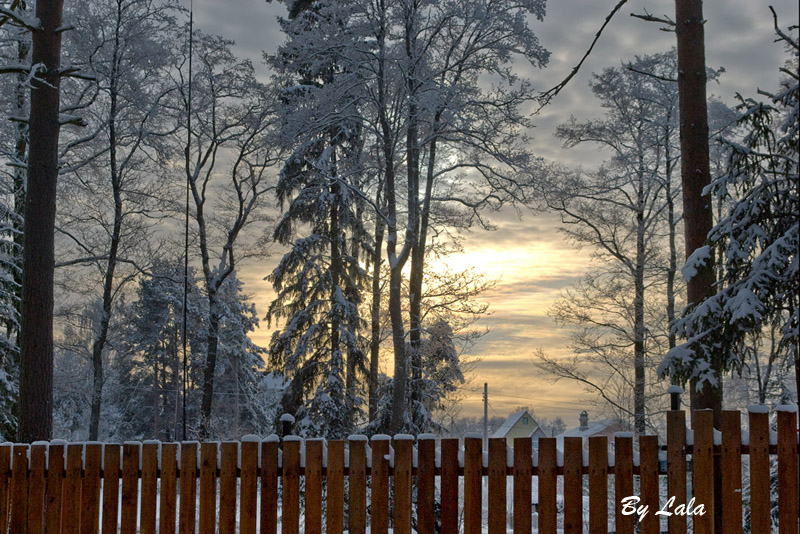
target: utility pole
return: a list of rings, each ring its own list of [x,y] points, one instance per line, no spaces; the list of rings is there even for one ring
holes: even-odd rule
[[[484,450],[488,450],[488,383],[484,382],[484,392],[483,396],[484,404],[484,410],[483,433],[483,446]]]

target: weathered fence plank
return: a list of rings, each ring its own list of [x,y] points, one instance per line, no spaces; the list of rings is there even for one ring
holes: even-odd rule
[[[532,527],[531,523],[532,503],[532,440],[528,438],[515,438],[513,444],[514,453],[513,490],[513,526],[514,534],[530,534]]]
[[[28,534],[39,534],[44,532],[45,522],[44,524],[46,476],[47,468],[46,463],[47,445],[34,443],[31,447],[30,452],[30,457],[29,493],[28,500]]]
[[[63,482],[65,462],[65,446],[60,442],[49,444],[48,453],[48,479],[46,491],[46,504],[45,519],[47,532],[61,532],[61,523],[63,499]]]
[[[692,416],[692,424],[694,432],[693,465],[694,469],[693,476],[694,495],[697,505],[703,504],[706,512],[702,515],[693,515],[694,534],[714,534],[714,476],[713,453],[713,410],[707,410],[694,410]]]
[[[648,506],[648,514],[643,517],[641,523],[641,534],[660,534],[659,516],[655,514],[659,509],[659,462],[658,453],[659,449],[658,436],[640,436],[639,440],[640,456],[640,479],[641,505]]]
[[[320,534],[322,531],[322,495],[323,481],[322,474],[324,440],[307,440],[306,446],[305,489],[305,532],[308,534]]]
[[[412,436],[396,436],[394,443],[395,456],[394,475],[394,532],[401,534],[412,534],[412,476],[413,442]]]
[[[258,475],[259,443],[256,441],[248,440],[241,443],[240,505],[239,514],[239,531],[243,534],[256,534],[258,515],[258,509],[257,505],[258,497]]]
[[[685,412],[678,410],[667,412],[667,451],[668,473],[668,495],[675,498],[675,503],[687,503],[686,440],[686,427]],[[668,526],[670,534],[686,534],[688,525],[687,519],[685,515],[674,514],[668,517]]]
[[[28,488],[28,464],[27,457],[29,445],[13,445],[12,458],[12,469],[10,489],[11,504],[10,505],[10,518],[9,525],[11,533],[24,532],[27,520]],[[80,499],[80,474],[79,472],[77,498],[79,507]],[[77,534],[77,525],[74,530]]]
[[[633,478],[633,440],[631,436],[627,434],[623,435],[617,434],[614,439],[615,445],[615,460],[614,473],[615,494],[614,498],[615,508],[615,522],[617,534],[634,534],[634,515],[622,515],[623,507],[621,500],[626,497],[634,495]]]
[[[301,443],[299,438],[295,439],[284,439],[283,450],[282,481],[283,485],[282,502],[282,515],[281,519],[282,527],[281,534],[299,534],[300,521],[300,449]]]
[[[344,460],[345,442],[336,440],[328,442],[328,461],[326,482],[327,496],[326,525],[327,532],[342,532],[344,529]]]
[[[441,461],[442,465],[441,482],[441,501],[442,505],[441,518],[441,534],[458,534],[459,524],[459,440],[455,438],[441,440]]]
[[[434,435],[422,435],[418,441],[417,511],[417,534],[435,534],[435,462],[436,444]]]
[[[557,507],[556,503],[557,487],[557,467],[556,444],[555,438],[539,438],[538,474],[538,529],[541,534],[557,534]]]
[[[195,534],[196,520],[197,470],[198,443],[194,442],[183,442],[181,445],[180,456],[180,487],[179,528],[179,534]]]
[[[594,436],[589,438],[589,529],[592,534],[607,534],[609,517],[608,512],[608,438],[604,436]]]
[[[751,498],[750,515],[752,532],[770,532],[771,525],[770,512],[769,439],[769,414],[765,412],[757,412],[751,411],[749,415],[750,447],[750,488]]]
[[[261,534],[277,534],[278,516],[278,468],[279,446],[277,439],[266,441],[261,443],[261,493],[260,530]]]
[[[158,467],[158,457],[160,444],[157,442],[145,442],[142,446],[141,477],[140,520],[140,534],[156,534],[157,516]]]
[[[793,534],[798,532],[798,481],[797,407],[793,406],[779,409],[777,414],[778,434],[777,452],[778,460],[778,486],[780,490],[778,497],[778,508],[779,530],[780,534]]]
[[[64,534],[76,534],[80,532],[81,494],[82,463],[83,445],[79,444],[68,444],[67,449],[66,476],[64,482],[64,494],[61,532]],[[134,487],[133,490],[134,500],[136,497],[138,488]],[[134,474],[135,480],[134,485],[138,480],[138,472]],[[13,529],[12,524],[12,532],[22,532]]]
[[[721,528],[723,532],[743,532],[742,505],[742,478],[741,455],[741,423],[739,411],[723,410],[721,416],[721,430],[722,438],[720,452],[721,456],[720,461],[724,467],[721,471],[721,479],[722,523]]]
[[[200,534],[216,534],[216,523],[217,509],[216,505],[217,497],[217,458],[218,450],[216,442],[207,442],[201,444],[200,451],[200,479],[199,502],[199,530]]]
[[[99,520],[102,458],[104,446],[100,443],[89,443],[85,445],[84,460],[84,473],[81,490],[81,524],[80,533],[85,534],[96,534],[99,530]],[[155,488],[152,488],[152,493],[155,497]],[[144,486],[141,491],[145,492]],[[146,532],[143,528],[142,533]]]
[[[355,534],[364,534],[366,531],[366,437],[362,440],[360,436],[351,436],[349,442],[349,474],[348,531]]]
[[[482,530],[482,451],[481,438],[473,437],[465,437],[464,442],[464,534],[480,534]]]
[[[161,447],[160,484],[160,503],[159,526],[159,534],[174,534],[176,529],[177,508],[177,471],[178,467],[177,458],[177,449],[178,445],[175,443],[163,443]]]
[[[564,530],[564,534],[581,534],[583,530],[583,487],[582,466],[583,440],[579,437],[564,437],[564,443]]]
[[[389,461],[386,457],[390,450],[389,436],[382,435],[372,437],[372,474],[371,497],[371,533],[376,534],[387,534],[389,525]]]
[[[220,508],[219,515],[219,534],[236,534],[237,487],[237,474],[239,446],[238,442],[223,442],[221,448],[219,495]]]
[[[488,528],[489,534],[503,534],[507,533],[506,498],[506,491],[507,447],[505,438],[490,438],[488,449],[489,454],[488,469]]]

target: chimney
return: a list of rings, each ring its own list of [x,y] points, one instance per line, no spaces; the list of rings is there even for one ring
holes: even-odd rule
[[[579,418],[580,422],[580,429],[585,431],[588,427],[588,423],[589,417],[587,411],[583,410],[580,414]]]

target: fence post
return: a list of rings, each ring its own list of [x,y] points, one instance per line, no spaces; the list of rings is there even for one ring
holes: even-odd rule
[[[441,501],[442,505],[441,516],[441,534],[458,534],[459,498],[459,457],[460,447],[458,438],[451,438],[441,440],[441,462],[442,466],[441,481]]]
[[[298,534],[299,530],[300,480],[300,451],[302,444],[302,438],[294,436],[284,436],[283,451],[282,480],[283,484],[282,505],[282,533],[291,534]]]
[[[583,453],[583,439],[579,437],[564,437],[564,473],[563,477],[564,485],[564,534],[581,534],[583,530],[583,477],[582,473]]]
[[[503,438],[489,438],[488,443],[488,534],[505,534],[507,530],[506,495],[507,441]]]
[[[615,445],[614,479],[615,485],[615,495],[614,499],[615,507],[615,530],[617,534],[633,534],[634,530],[634,515],[622,515],[623,505],[622,507],[621,500],[626,497],[633,496],[633,441],[632,434],[627,432],[617,432],[614,439]]]
[[[349,482],[348,533],[363,534],[366,530],[366,451],[367,437],[362,435],[352,435],[348,437],[349,449]]]
[[[322,532],[322,493],[323,481],[322,477],[323,467],[323,452],[325,445],[324,439],[307,439],[306,444],[305,493],[305,532],[311,534]]]
[[[658,453],[659,449],[658,436],[654,435],[644,435],[639,437],[640,467],[640,486],[641,500],[640,505],[648,506],[649,513],[641,519],[641,534],[660,534],[660,517],[655,513],[660,509],[659,494],[659,464]]]
[[[277,522],[278,506],[277,502],[278,494],[278,471],[279,441],[278,436],[273,434],[261,443],[261,491],[260,532],[263,534],[277,534]]]
[[[179,490],[180,494],[179,517],[179,534],[195,534],[196,521],[197,469],[198,442],[182,442],[180,450],[180,481]]]
[[[290,414],[285,413],[280,417],[281,429],[281,438],[285,438],[288,436],[292,435],[292,428],[295,422],[295,418]]]
[[[539,532],[543,534],[555,534],[557,530],[557,502],[556,498],[557,488],[557,465],[556,438],[539,438],[538,471],[538,506],[537,511]]]

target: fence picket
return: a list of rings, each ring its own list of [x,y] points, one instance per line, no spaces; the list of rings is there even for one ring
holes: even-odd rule
[[[135,534],[137,530],[138,493],[140,450],[141,444],[137,442],[131,442],[123,444],[122,489],[120,524],[121,534]]]
[[[464,466],[464,534],[481,534],[482,528],[482,439],[475,437],[465,437],[464,442],[465,453]]]
[[[581,437],[564,437],[564,534],[581,534],[583,530],[583,496],[582,492],[583,488],[582,465],[583,441]]]
[[[277,534],[278,499],[278,461],[279,449],[277,440],[274,441],[270,440],[261,443],[261,499],[260,522],[260,532],[264,534]]]
[[[29,484],[28,507],[28,534],[39,534],[44,532],[44,528],[46,473],[46,464],[47,446],[43,444],[33,444],[30,449],[30,469]]]
[[[348,531],[357,534],[365,534],[366,528],[366,439],[354,439],[356,436],[351,436],[349,443],[349,468]]]
[[[48,478],[46,492],[46,503],[45,519],[47,532],[61,532],[61,524],[63,500],[63,487],[65,460],[64,456],[65,450],[65,446],[60,443],[50,443],[48,450]]]
[[[159,443],[155,442],[147,442],[142,445],[141,477],[140,534],[156,534],[157,516],[158,467]]]
[[[527,437],[513,439],[514,454],[513,485],[513,534],[530,534],[532,529],[531,521],[532,505],[532,440]]]
[[[201,444],[200,449],[200,479],[199,502],[199,530],[200,534],[216,534],[216,521],[217,509],[216,505],[217,497],[217,464],[218,448],[216,442],[206,442]]]
[[[301,442],[299,440],[291,440],[285,439],[283,445],[282,484],[283,482],[282,505],[282,515],[281,519],[282,527],[282,533],[291,534],[299,534],[300,500],[300,454]]]
[[[751,517],[751,532],[770,532],[771,525],[770,512],[770,494],[769,455],[769,415],[765,412],[749,412],[750,434],[750,455]]]
[[[413,440],[403,437],[395,437],[394,446],[395,451],[394,480],[394,532],[401,534],[412,534],[412,471],[413,449]]]
[[[608,438],[604,436],[591,436],[589,440],[589,529],[592,534],[606,534],[608,530]]]
[[[797,412],[795,407],[795,411],[782,409],[777,412],[778,434],[778,486],[780,490],[778,498],[778,508],[779,530],[780,534],[793,534],[798,532],[798,475]]]
[[[442,466],[441,479],[441,534],[457,534],[459,527],[459,440],[455,438],[441,440],[441,462]]]
[[[9,488],[11,477],[11,457],[12,447],[9,445],[0,445],[0,533],[4,534],[8,531],[9,511]]]
[[[342,532],[344,524],[344,441],[336,440],[328,443],[328,459],[326,483],[327,493],[326,528],[326,532]]]
[[[373,437],[371,442],[372,456],[371,513],[371,534],[387,534],[389,523],[389,460],[385,457],[389,454],[390,442],[387,436]]]
[[[258,442],[252,441],[245,441],[241,443],[241,461],[239,527],[241,534],[255,534],[256,530],[258,515],[257,501],[258,495],[258,470],[259,448]]]
[[[61,532],[64,534],[77,534],[80,530],[82,462],[83,445],[79,444],[68,444],[67,451],[66,476],[64,482],[64,491],[62,523],[62,528]]]
[[[196,522],[196,518],[197,474],[197,469],[198,443],[194,442],[182,442],[180,448],[180,479],[179,490],[180,494],[179,517],[178,529],[180,534],[195,534]]]
[[[178,445],[175,443],[165,443],[161,445],[160,493],[159,534],[174,534],[176,530],[177,507],[177,449]]]
[[[687,496],[686,455],[685,449],[686,443],[686,427],[685,414],[682,410],[667,411],[667,451],[668,473],[668,495],[675,498],[675,503],[687,503]],[[672,513],[668,518],[668,526],[670,534],[687,534],[687,516]]]
[[[704,515],[693,515],[694,533],[699,534],[714,534],[714,478],[713,455],[713,410],[694,410],[692,416],[692,424],[694,432],[693,459],[693,477],[694,495],[697,505],[703,504],[705,509]]]
[[[615,522],[617,534],[633,534],[634,530],[634,515],[622,515],[623,506],[620,501],[626,497],[633,495],[633,458],[632,437],[616,435],[614,440],[615,444],[615,474],[614,478],[615,488],[615,495],[614,499],[615,507]]]
[[[507,530],[506,501],[506,481],[507,445],[505,438],[489,438],[488,481],[488,534],[505,534]]]
[[[99,530],[100,492],[101,473],[103,446],[101,443],[88,443],[85,447],[85,460],[84,475],[81,490],[81,525],[80,530],[82,534],[96,534]]]
[[[435,438],[431,436],[420,436],[418,443],[417,510],[417,533],[422,534],[435,534],[435,528]]]
[[[320,534],[322,531],[322,491],[323,483],[322,476],[323,454],[324,440],[307,440],[306,445],[305,492],[305,532],[308,534]]]
[[[237,476],[239,445],[237,442],[223,442],[221,446],[220,477],[219,486],[219,534],[234,534],[236,530],[237,488]]]
[[[721,528],[723,532],[743,532],[742,507],[742,478],[741,455],[741,420],[739,411],[723,410],[721,416],[721,427],[722,439],[720,452],[721,456],[721,465],[725,467],[721,470],[722,512],[722,523]]]
[[[659,463],[658,452],[659,448],[658,437],[654,435],[646,435],[639,438],[640,458],[640,474],[641,504],[648,507],[648,514],[643,517],[641,523],[641,534],[660,534],[660,516],[655,514],[659,509]]]
[[[10,495],[11,499],[10,508],[10,520],[9,525],[11,533],[24,532],[26,527],[27,517],[28,491],[28,461],[27,457],[29,445],[14,445],[12,453],[12,467]],[[78,500],[80,497],[80,486],[78,486]],[[80,484],[80,478],[77,483]]]
[[[505,439],[491,439],[485,452],[479,437],[465,438],[462,470],[458,439],[442,439],[438,458],[435,438],[421,435],[415,452],[413,436],[395,436],[393,453],[389,436],[373,437],[371,451],[363,437],[350,437],[348,464],[345,441],[330,442],[325,466],[325,440],[308,440],[305,444],[298,438],[285,439],[282,449],[278,440],[214,443],[161,444],[130,442],[122,445],[70,444],[0,445],[0,534],[54,532],[92,534],[102,532],[175,534],[177,518],[180,534],[200,532],[277,534],[279,521],[284,532],[299,534],[302,497],[305,515],[304,532],[321,534],[324,514],[327,532],[342,532],[388,534],[391,514],[396,533],[445,534],[482,532],[486,519],[489,534],[508,532],[507,480],[513,474],[513,533],[583,533],[584,525],[584,472],[588,474],[588,531],[594,534],[609,532],[609,476],[614,474],[616,534],[633,534],[636,515],[622,515],[621,499],[634,494],[634,468],[638,471],[639,505],[648,508],[638,527],[642,534],[660,534],[660,478],[663,474],[657,436],[640,436],[638,444],[639,467],[634,467],[633,437],[621,433],[615,437],[615,462],[610,468],[606,436],[588,438],[588,472],[584,470],[584,440],[565,437],[563,467],[559,463],[555,438],[540,438],[537,458],[533,458],[531,438],[515,438],[511,467]],[[716,525],[723,532],[741,532],[746,521],[751,532],[768,532],[773,526],[782,534],[796,534],[798,527],[798,455],[796,407],[780,407],[777,411],[777,445],[770,445],[769,412],[759,407],[749,412],[750,440],[742,446],[739,411],[724,411],[721,420],[721,444],[714,446],[713,413],[709,410],[694,411],[692,419],[694,440],[687,466],[685,412],[667,412],[667,493],[673,507],[703,505],[705,514],[693,517],[693,533],[712,534]],[[742,498],[742,454],[750,454],[750,507],[743,519]],[[686,533],[685,516],[674,514],[668,518],[669,532]],[[770,464],[777,457],[777,498],[770,490]],[[563,525],[557,511],[558,476],[563,476]],[[536,525],[532,513],[533,475],[538,477]],[[488,517],[482,517],[484,475],[488,482]],[[688,471],[693,472],[692,504],[686,500]],[[718,494],[714,484],[715,460],[722,466]],[[282,516],[278,518],[278,495],[282,495]],[[459,504],[463,477],[463,509]],[[178,484],[182,498],[176,509]],[[440,509],[435,509],[438,486]],[[723,513],[715,520],[714,507]]]
[[[538,488],[539,492],[537,509],[538,515],[538,529],[541,534],[557,534],[557,507],[556,503],[557,471],[556,438],[539,438],[538,476]]]

